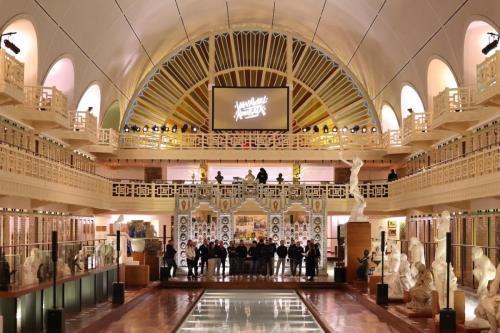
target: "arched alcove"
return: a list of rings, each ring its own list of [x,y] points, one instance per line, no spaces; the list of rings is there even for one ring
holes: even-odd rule
[[[48,87],[55,87],[63,93],[68,99],[68,101],[72,101],[73,96],[74,92],[75,80],[75,72],[73,63],[70,58],[65,57],[59,59],[52,65],[47,73],[43,82],[43,86]]]
[[[9,40],[17,46],[20,50],[18,54],[16,54],[10,49],[5,47],[6,52],[14,56],[18,60],[24,63],[24,83],[27,85],[37,85],[38,61],[38,48],[36,31],[32,23],[28,19],[23,18],[12,21],[2,32],[1,34],[15,32],[16,34],[3,38]]]
[[[437,58],[433,58],[430,62],[428,66],[427,75],[427,88],[428,100],[427,109],[432,112],[433,106],[433,97],[437,95],[446,88],[457,88],[458,84],[453,72],[447,64],[443,61]]]
[[[493,50],[489,51],[487,55],[482,53],[482,49],[490,42],[490,38],[487,33],[490,32],[497,33],[497,30],[487,22],[479,20],[475,20],[470,23],[466,31],[464,42],[464,81],[465,85],[475,85],[476,81],[476,65],[480,63],[488,56],[494,53],[495,51],[500,49],[500,44]]]
[[[111,128],[116,130],[119,131],[120,121],[120,110],[118,101],[114,101],[109,107],[104,114],[103,117],[101,124],[101,128]]]
[[[382,131],[385,132],[389,130],[397,130],[399,129],[399,125],[398,120],[396,114],[394,110],[390,105],[386,103],[382,107],[380,112],[381,124]]]
[[[91,110],[91,114],[95,116],[99,121],[100,112],[101,98],[101,94],[100,89],[98,85],[94,83],[88,87],[80,99],[78,103],[77,110],[82,111]]]
[[[410,110],[415,113],[421,113],[425,111],[423,103],[417,91],[410,85],[407,84],[402,87],[401,93],[401,114],[403,119],[410,115]]]

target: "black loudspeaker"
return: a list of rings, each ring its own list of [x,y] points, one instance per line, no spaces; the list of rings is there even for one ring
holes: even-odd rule
[[[123,282],[114,282],[112,288],[112,304],[117,304],[115,305],[123,304],[124,302],[124,290],[125,286]]]
[[[381,231],[381,249],[383,255],[385,251],[385,231]],[[383,261],[383,257],[382,255],[382,259]]]
[[[456,331],[456,310],[452,309],[445,308],[440,311],[439,332],[442,333],[455,333]]]
[[[338,266],[340,267],[334,267],[334,282],[339,283],[345,283],[346,281],[346,268],[342,266]]]
[[[388,285],[384,283],[379,283],[377,284],[376,295],[376,303],[379,305],[388,305],[389,301],[388,294]]]
[[[53,262],[57,262],[58,256],[58,238],[57,231],[52,231],[52,260]]]
[[[447,263],[451,263],[452,259],[452,245],[451,232],[447,232],[446,235],[446,261]]]
[[[116,232],[116,247],[118,253],[120,250],[120,232],[118,229]]]
[[[59,308],[55,308],[53,309],[47,309],[46,312],[46,332],[55,333],[64,333],[65,331],[65,325],[64,314],[63,309]]]

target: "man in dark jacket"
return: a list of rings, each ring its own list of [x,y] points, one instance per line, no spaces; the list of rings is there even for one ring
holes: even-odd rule
[[[168,242],[164,256],[165,261],[167,265],[168,275],[174,278],[175,278],[177,267],[175,260],[176,251],[174,247],[174,242],[171,238]],[[173,268],[173,272],[171,273],[172,268]]]
[[[239,244],[236,248],[237,258],[237,267],[236,274],[244,274],[244,266],[245,260],[247,256],[248,251],[242,239]]]
[[[264,269],[265,261],[263,255],[265,245],[264,240],[262,237],[259,241],[259,244],[258,242],[256,251],[257,259],[257,264],[256,273],[261,275]]]
[[[268,179],[268,175],[264,168],[260,168],[260,170],[256,177],[258,180],[259,184],[266,184],[266,183]]]
[[[259,252],[257,246],[257,242],[253,241],[251,246],[248,250],[247,256],[250,260],[250,266],[249,275],[253,274],[256,275],[258,274],[258,266]]]
[[[277,246],[276,244],[271,237],[268,240],[270,245],[271,245],[273,251],[272,254],[271,258],[269,259],[270,263],[269,264],[271,269],[269,274],[272,276],[274,272],[274,265],[275,257]]]
[[[272,263],[274,255],[274,249],[273,244],[270,243],[268,239],[266,239],[265,244],[262,248],[263,269],[262,274],[271,276],[273,270]]]
[[[230,241],[230,243],[227,249],[229,260],[229,275],[235,275],[236,273],[237,259],[237,255],[236,251],[235,242],[234,241]]]
[[[208,271],[208,240],[204,238],[202,246],[201,244],[198,250],[199,252],[200,263],[201,267],[201,273],[203,276],[204,272],[204,267],[206,267]]]
[[[225,272],[226,260],[228,253],[224,245],[223,241],[220,241],[216,251],[217,251],[219,256],[219,260],[217,263],[217,275],[220,275],[220,268],[222,265],[222,274],[223,278],[225,276]]]
[[[296,266],[298,269],[298,275],[300,278],[302,271],[302,266],[304,253],[304,249],[301,245],[300,241],[297,241],[296,244],[295,252]]]
[[[285,241],[281,239],[280,243],[280,247],[279,245],[276,250],[278,257],[277,265],[276,266],[276,270],[275,274],[278,275],[279,273],[280,265],[281,267],[281,275],[284,275],[285,266],[286,262],[286,259],[288,251],[287,247],[285,245]]]
[[[290,245],[288,249],[288,254],[290,265],[291,275],[294,276],[296,275],[296,271],[297,263],[295,258],[296,246],[295,242],[292,238],[291,241]]]

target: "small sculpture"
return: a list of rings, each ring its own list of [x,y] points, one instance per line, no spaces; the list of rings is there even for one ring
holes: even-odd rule
[[[248,169],[248,173],[245,177],[245,184],[247,185],[251,185],[255,184],[255,177],[252,173],[252,172],[251,168],[249,171]]]
[[[282,184],[282,183],[284,180],[282,173],[279,173],[277,179],[276,177],[276,182],[277,180],[278,184]]]
[[[222,184],[222,182],[224,178],[221,174],[221,171],[217,171],[217,176],[215,178],[218,184]]]
[[[437,244],[437,248],[435,254],[435,259],[432,264],[432,268],[434,276],[435,285],[438,292],[440,309],[446,307],[447,293],[447,273],[446,250],[446,234],[450,229],[450,215],[448,211],[443,211],[438,224],[438,232],[436,240]],[[457,288],[457,279],[454,273],[453,267],[450,263],[449,286],[449,304],[452,309],[454,306],[454,292]]]
[[[393,251],[389,257],[389,268],[390,272],[387,279],[389,298],[403,298],[403,288],[401,283],[400,272],[401,254],[397,251]]]
[[[419,262],[425,265],[425,253],[423,244],[421,243],[419,239],[415,237],[411,237],[410,240],[409,253],[410,251],[410,259],[412,276],[414,277],[418,274],[418,270],[415,267],[415,263]]]
[[[355,199],[355,203],[351,211],[351,214],[349,220],[351,222],[360,222],[369,220],[364,215],[364,210],[366,206],[366,202],[363,196],[360,192],[358,185],[358,175],[360,170],[364,163],[359,157],[355,157],[352,163],[347,161],[343,159],[343,155],[341,150],[340,154],[340,160],[351,167],[350,175],[349,192]]]
[[[71,275],[71,272],[69,266],[65,263],[63,258],[58,258],[57,263],[57,276],[58,278],[63,277],[69,275]]]
[[[406,306],[408,308],[418,312],[431,310],[431,306],[430,302],[431,298],[431,292],[433,289],[433,277],[431,271],[427,269],[425,265],[417,261],[416,266],[418,273],[415,284],[409,291],[410,296],[411,300]]]
[[[402,290],[405,291],[409,291],[410,288],[414,286],[415,282],[412,275],[411,270],[410,262],[409,262],[406,254],[401,254],[399,273],[401,284]]]
[[[22,277],[21,277],[23,285],[27,285],[34,284],[38,282],[37,275],[37,271],[42,261],[42,255],[41,251],[37,248],[32,248],[29,255],[26,259],[23,265],[22,270]]]
[[[363,258],[357,258],[358,261],[360,265],[358,267],[356,271],[356,275],[358,280],[366,281],[368,276],[368,268],[369,250],[365,249],[363,254]]]
[[[466,322],[466,328],[484,328],[489,326],[489,333],[496,333],[500,332],[500,295],[499,291],[500,283],[500,263],[496,270],[495,277],[491,283],[489,289],[486,293],[483,291],[478,304],[474,312],[476,316],[474,320]],[[481,278],[483,279],[491,273],[488,267],[488,272],[483,272],[486,274]]]
[[[474,246],[471,251],[474,265],[473,275],[479,282],[477,290],[477,294],[480,299],[488,295],[488,289],[487,289],[489,281],[495,279],[496,273],[495,267],[489,258],[484,253],[482,247]]]

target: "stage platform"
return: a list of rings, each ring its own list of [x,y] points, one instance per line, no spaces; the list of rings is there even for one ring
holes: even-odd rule
[[[162,288],[181,288],[224,289],[302,289],[317,288],[321,289],[338,288],[343,288],[345,284],[333,282],[333,277],[325,275],[323,276],[315,277],[314,281],[309,281],[304,277],[280,276],[264,277],[266,276],[228,276],[224,277],[220,276],[210,278],[202,276],[196,279],[188,280],[187,276],[179,276],[168,281],[159,283]]]

